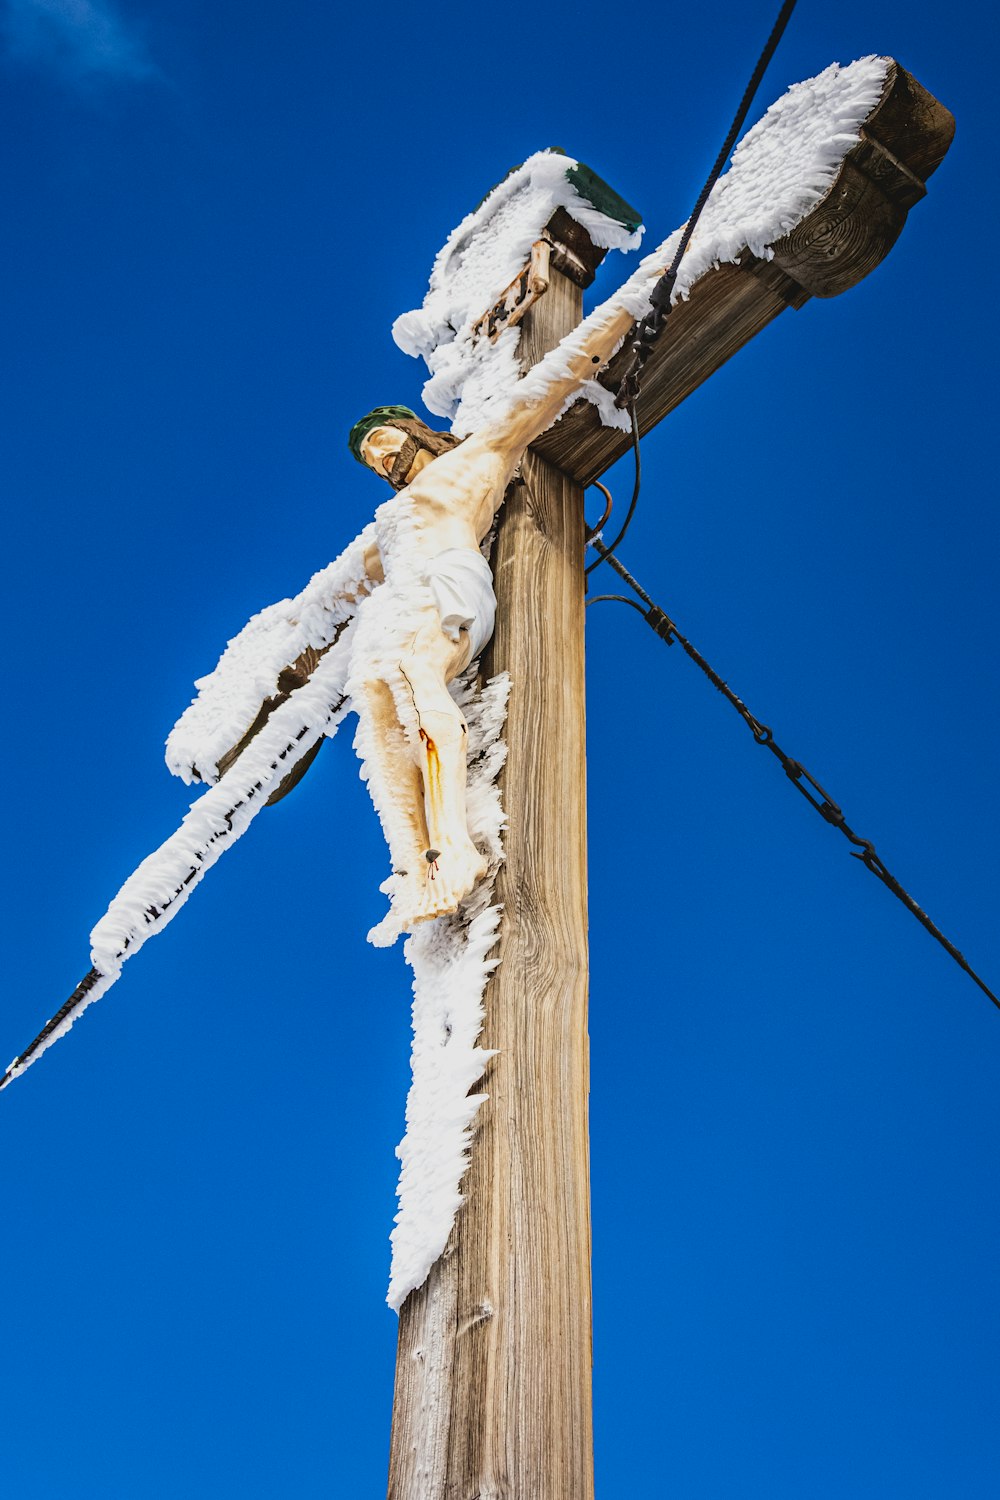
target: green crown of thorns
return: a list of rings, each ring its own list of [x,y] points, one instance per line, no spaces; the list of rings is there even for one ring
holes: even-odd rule
[[[418,415],[408,407],[399,405],[389,405],[375,408],[357,421],[351,429],[348,439],[348,447],[357,461],[364,463],[361,451],[361,445],[368,434],[379,426],[392,425],[395,420],[403,419],[416,420]]]

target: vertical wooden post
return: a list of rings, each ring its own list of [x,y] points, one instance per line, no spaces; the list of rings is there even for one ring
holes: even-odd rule
[[[501,964],[487,991],[484,1045],[501,1049],[488,1070],[472,1161],[464,1183],[466,1199],[444,1256],[401,1310],[389,1482],[389,1500],[591,1500],[593,1493],[592,1368],[588,1116],[587,953],[583,608],[583,492],[560,471],[530,452],[502,510],[494,558],[498,607],[497,628],[485,671],[509,671],[513,681],[506,735],[510,751],[501,786],[509,824],[497,895],[504,907],[500,944]],[[583,293],[568,277],[553,269],[549,289],[524,317],[521,349],[528,368],[580,321]]]

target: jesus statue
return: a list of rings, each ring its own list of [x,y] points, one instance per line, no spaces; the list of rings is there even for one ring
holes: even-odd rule
[[[529,444],[546,431],[609,359],[631,328],[634,314],[611,302],[565,338],[558,348],[515,386],[501,413],[462,441],[429,429],[405,407],[379,407],[355,423],[348,442],[356,458],[392,484],[397,493],[376,511],[376,545],[365,560],[371,580],[378,583],[359,614],[348,689],[358,717],[356,744],[391,853],[392,874],[382,888],[390,898],[390,912],[368,936],[377,945],[387,945],[422,921],[455,911],[487,871],[484,858],[469,836],[466,815],[466,723],[447,686],[476,658],[493,634],[496,605],[490,566],[480,549]]]

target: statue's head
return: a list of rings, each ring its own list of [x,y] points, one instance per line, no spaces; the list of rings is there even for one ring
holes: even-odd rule
[[[436,432],[421,421],[411,409],[403,406],[382,406],[374,409],[356,422],[350,431],[348,442],[351,451],[357,460],[388,480],[397,491],[402,489],[418,471],[442,453],[457,445],[459,440],[447,433]]]

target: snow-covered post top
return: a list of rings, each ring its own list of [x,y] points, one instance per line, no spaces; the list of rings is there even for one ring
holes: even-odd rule
[[[517,356],[520,327],[507,326],[491,339],[481,332],[482,319],[531,262],[533,246],[544,240],[551,249],[552,264],[579,285],[587,286],[607,249],[630,250],[639,246],[644,230],[634,209],[586,166],[559,151],[539,151],[507,175],[455,229],[436,258],[422,307],[398,316],[392,330],[395,343],[409,355],[423,358],[432,374],[421,392],[427,408],[452,422],[453,431],[463,437],[483,423],[489,405],[516,383],[521,372]]]
[[[859,219],[879,215],[867,200],[848,225],[857,192],[843,177],[850,154],[868,149],[870,158],[858,163],[876,198],[893,176],[913,177],[895,156],[912,157],[915,169],[932,172],[951,139],[937,116],[948,114],[889,58],[870,56],[844,66],[835,64],[789,89],[739,143],[730,167],[713,190],[680,268],[672,301],[687,300],[717,268],[756,260],[785,266],[801,297],[834,295],[853,284],[885,255],[914,198],[899,200],[899,183],[892,182],[892,227],[875,225],[871,247],[859,257],[844,254]],[[425,360],[432,374],[423,393],[429,408],[452,419],[453,430],[462,437],[502,414],[516,376],[517,330],[504,331],[493,346],[474,336],[477,319],[528,256],[541,214],[532,223],[527,211],[536,193],[559,189],[558,157],[541,152],[505,181],[457,228],[437,258],[422,309],[398,318],[393,331],[400,348]],[[670,261],[684,226],[680,225],[647,256],[603,309],[596,309],[577,334],[586,339],[587,325],[614,305],[642,318],[659,274]],[[562,442],[552,431],[540,451],[573,476],[593,478],[593,469],[575,463],[569,433]],[[604,386],[594,380],[579,391],[609,427],[628,426]],[[520,395],[541,391],[568,350],[561,350],[534,368]],[[587,224],[588,232],[624,249],[635,243],[626,224]],[[816,225],[817,236],[834,234],[835,246],[815,245],[806,230],[822,204],[831,222]],[[889,154],[865,136],[871,118],[879,117]],[[826,262],[837,261],[832,280]],[[802,227],[801,242],[790,239]]]

